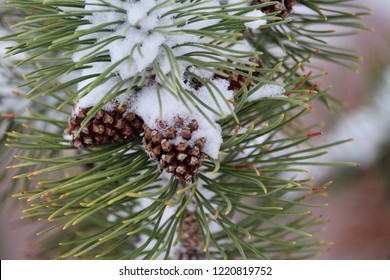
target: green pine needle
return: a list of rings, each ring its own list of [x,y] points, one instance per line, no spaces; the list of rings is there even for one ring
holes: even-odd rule
[[[177,20],[174,26],[160,26],[154,30],[166,35],[186,34],[209,38],[211,42],[189,42],[183,45],[197,50],[177,57],[168,45],[161,46],[170,61],[170,71],[166,74],[157,63],[112,87],[103,99],[92,108],[83,122],[80,131],[107,102],[123,94],[127,97],[133,91],[139,91],[152,74],[160,81],[157,90],[160,108],[165,105],[159,93],[164,89],[190,108],[190,104],[202,104],[195,109],[211,123],[210,112],[221,117],[217,124],[222,127],[223,140],[218,159],[207,158],[199,175],[189,184],[165,178],[146,154],[140,139],[126,144],[104,145],[88,149],[75,149],[63,137],[72,108],[78,100],[115,75],[115,68],[122,60],[98,74],[71,76],[93,64],[111,60],[106,47],[124,37],[114,36],[100,41],[82,36],[109,32],[112,26],[123,22],[115,21],[81,29],[89,23],[85,17],[94,13],[127,12],[108,1],[101,1],[90,10],[84,10],[85,0],[44,1],[9,0],[0,10],[6,21],[1,24],[12,25],[13,31],[0,39],[14,43],[8,50],[8,57],[24,54],[23,60],[7,65],[0,63],[9,80],[15,79],[30,101],[25,111],[5,112],[0,120],[8,133],[0,138],[2,153],[7,159],[8,168],[0,173],[0,181],[9,183],[2,199],[11,196],[25,203],[24,218],[44,221],[44,227],[37,233],[42,249],[37,252],[37,258],[128,259],[170,259],[183,244],[182,239],[188,212],[192,209],[201,246],[197,254],[205,259],[300,259],[313,257],[329,245],[315,237],[327,222],[312,215],[310,208],[327,206],[321,197],[329,184],[313,185],[309,166],[354,167],[355,163],[323,163],[319,157],[327,153],[326,149],[350,140],[314,146],[311,139],[322,134],[305,125],[300,118],[311,113],[311,102],[318,99],[331,109],[335,102],[328,94],[329,89],[320,89],[316,82],[328,73],[311,72],[310,59],[319,58],[356,70],[356,63],[361,59],[355,53],[326,43],[326,38],[335,35],[336,26],[347,28],[337,35],[344,36],[369,29],[360,22],[361,17],[369,14],[368,10],[348,0],[328,1],[298,1],[312,12],[295,12],[283,20],[276,11],[260,18],[269,21],[255,32],[242,26],[251,19],[244,15],[250,11],[272,6],[281,1],[272,1],[252,6],[224,5],[205,8],[200,5],[207,1],[177,1],[188,5],[172,9],[163,16],[174,16]],[[182,61],[224,78],[237,74],[247,79],[232,101],[226,100],[214,108],[183,87],[183,75],[179,67]],[[283,85],[286,97],[271,97],[248,102],[249,97],[265,84]],[[184,74],[193,77],[207,89],[215,102],[224,95],[214,82],[188,70]],[[195,23],[207,19],[216,19],[220,22],[198,30],[179,28],[188,21]],[[230,46],[247,40],[256,48],[252,51],[235,51]],[[135,54],[142,49],[137,44],[123,60],[131,62]],[[229,116],[222,115],[222,108],[230,103],[235,104]],[[71,57],[81,49],[85,54],[75,63]],[[248,61],[251,57],[258,57],[264,66]],[[172,2],[162,1],[154,10]],[[77,84],[89,81],[84,87],[77,89]]]

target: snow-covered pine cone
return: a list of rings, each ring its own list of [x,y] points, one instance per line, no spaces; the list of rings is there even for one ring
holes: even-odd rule
[[[149,156],[159,163],[160,168],[173,175],[176,179],[188,182],[198,173],[202,162],[207,156],[201,151],[205,144],[206,139],[202,137],[197,139],[194,136],[194,132],[198,131],[199,125],[195,119],[184,119],[180,117],[175,117],[174,121],[174,125],[167,125],[167,123],[161,120],[156,121],[157,129],[151,129],[148,125],[144,124],[144,134],[143,143]]]
[[[203,243],[201,234],[198,223],[196,217],[194,213],[186,210],[185,217],[183,223],[181,237],[180,242],[182,246],[181,250],[179,253],[179,259],[193,260],[204,259]]]
[[[78,114],[73,114],[69,120],[69,128],[65,132],[66,134],[71,135],[71,144],[75,147],[91,147],[103,144],[107,144],[125,142],[130,142],[139,136],[143,131],[143,121],[135,114],[126,112],[126,106],[123,106],[110,111],[102,109],[98,111],[95,115],[87,124],[77,136],[77,134],[81,126],[82,121],[86,118],[87,114],[92,108],[80,108]]]
[[[297,0],[275,0],[281,3],[278,3],[278,4],[265,7],[261,9],[262,11],[263,12],[267,14],[280,11],[281,12],[277,15],[283,18],[287,18],[292,11],[297,2]],[[274,0],[257,0],[253,1],[253,5],[261,4],[273,1],[276,1]]]

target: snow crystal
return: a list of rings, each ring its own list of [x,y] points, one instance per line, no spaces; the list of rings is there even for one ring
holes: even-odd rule
[[[194,104],[193,104],[187,100],[187,107],[179,98],[163,88],[159,88],[155,85],[145,87],[137,97],[136,107],[135,112],[143,118],[144,120],[150,127],[155,128],[154,121],[161,118],[173,120],[175,116],[180,115],[200,114],[198,108],[201,108],[210,119],[214,121],[218,120],[227,115],[229,115],[232,109],[232,105],[225,100],[233,98],[233,90],[228,90],[229,82],[222,79],[218,79],[213,81],[214,85],[220,90],[218,94],[217,90],[209,92],[206,87],[202,87],[198,90],[191,89],[187,85],[183,84],[183,86],[188,90],[188,94],[195,96],[210,108],[206,108],[203,104],[194,99]],[[159,94],[161,100],[163,100],[161,108],[159,105]],[[157,111],[155,107],[159,108]],[[186,99],[188,97],[182,97]]]
[[[230,114],[233,109],[233,105],[226,100],[232,100],[234,95],[234,91],[227,89],[230,85],[229,81],[225,79],[213,79],[212,84],[219,89],[210,93],[206,86],[200,88],[196,93],[199,99],[216,111],[220,114],[216,114],[212,112],[207,112],[208,117],[215,121],[216,121]]]
[[[214,75],[214,73],[210,71],[204,70],[206,69],[201,69],[194,66],[190,66],[188,69],[188,71],[194,74],[207,79],[211,79]]]
[[[148,11],[153,8],[156,3],[154,2],[156,1],[140,1],[142,2],[128,3],[125,8],[127,8],[126,9],[128,21],[129,24],[134,26],[135,25],[144,18],[146,18]]]
[[[267,22],[267,21],[263,19],[260,19],[256,20],[245,23],[245,26],[253,30],[253,29],[257,29],[261,26],[266,24]],[[260,10],[254,10],[244,14],[244,16],[249,17],[261,18],[262,17],[266,15]]]
[[[254,101],[262,98],[275,97],[285,97],[285,95],[283,95],[285,91],[284,87],[276,85],[271,84],[267,84],[262,86],[252,94],[249,96],[247,100],[250,101]]]
[[[76,116],[79,112],[79,108],[89,108],[94,106],[103,99],[112,88],[116,86],[121,81],[119,77],[115,77],[98,86],[93,88],[93,90],[86,95],[81,98],[80,99],[77,103],[74,109],[74,113]],[[115,108],[111,108],[112,103],[108,103],[102,108],[109,111],[110,111],[114,109]],[[79,86],[83,85],[81,82]]]

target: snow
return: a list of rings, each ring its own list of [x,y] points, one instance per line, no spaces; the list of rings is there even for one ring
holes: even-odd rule
[[[275,97],[285,97],[284,92],[285,94],[285,90],[284,87],[276,85],[271,84],[267,84],[262,86],[252,94],[248,97],[247,101],[253,101],[264,98]]]
[[[73,57],[74,63],[103,50],[111,57],[110,61],[90,63],[88,68],[81,70],[81,76],[91,75],[91,78],[79,83],[78,90],[82,95],[75,108],[73,114],[78,114],[80,108],[91,108],[99,102],[123,80],[130,79],[145,72],[148,82],[138,91],[131,90],[128,111],[139,115],[149,127],[156,128],[156,121],[162,119],[169,125],[173,125],[175,118],[179,116],[187,120],[197,119],[200,128],[193,134],[193,139],[206,138],[206,143],[202,151],[212,158],[217,159],[222,141],[221,129],[217,121],[231,114],[235,107],[227,101],[234,99],[234,92],[228,89],[229,80],[214,78],[213,69],[207,70],[195,66],[189,62],[179,58],[184,55],[191,55],[192,59],[204,62],[210,61],[215,62],[221,58],[216,58],[201,56],[201,45],[213,41],[213,38],[202,37],[190,31],[200,30],[219,23],[220,19],[204,16],[200,17],[192,11],[203,12],[217,11],[222,4],[234,5],[236,12],[228,12],[249,18],[243,22],[243,28],[258,28],[267,21],[261,19],[264,14],[259,10],[243,13],[240,9],[248,10],[249,1],[222,1],[214,0],[194,2],[190,0],[178,1],[154,0],[144,0],[110,1],[111,7],[98,0],[86,0],[85,8],[93,14],[84,18],[90,22],[79,27],[80,32],[103,24],[108,25],[103,32],[94,32],[81,37],[81,39],[95,39],[97,43],[113,38],[118,38],[98,51],[99,45],[75,53]],[[283,94],[284,88],[273,85],[264,85],[249,96],[249,101]],[[245,40],[240,44],[220,43],[229,47],[221,52],[233,54],[253,51],[252,47]],[[89,85],[102,73],[111,67],[113,68],[111,78],[90,90]],[[194,89],[185,81],[191,73],[204,79],[208,85]],[[182,82],[168,89],[161,86],[163,80],[169,80],[173,76]],[[102,109],[112,110],[122,97],[120,96],[108,103]],[[154,70],[157,66],[161,75],[154,75]],[[174,9],[180,9],[181,13],[177,13]],[[179,138],[173,142],[180,142]],[[190,142],[190,146],[195,144]]]
[[[213,72],[198,68],[194,66],[192,66],[188,68],[188,71],[196,75],[207,79],[211,79],[214,75],[214,73]]]
[[[267,21],[263,19],[259,19],[257,20],[256,20],[245,23],[245,26],[253,30],[258,28],[267,23]],[[260,10],[254,10],[244,14],[244,16],[258,18],[265,16],[265,14]]]
[[[115,5],[126,11],[126,15],[114,9],[108,12],[94,12],[91,17],[86,17],[91,23],[83,26],[78,30],[84,30],[96,26],[110,22],[113,24],[108,27],[113,31],[95,33],[84,36],[81,39],[91,38],[91,36],[98,41],[102,41],[115,36],[122,36],[123,38],[119,39],[108,45],[104,48],[109,52],[111,59],[111,65],[118,63],[116,70],[122,79],[130,78],[136,74],[149,69],[153,68],[153,62],[158,61],[162,66],[164,73],[169,73],[170,67],[167,62],[169,56],[162,46],[165,45],[177,57],[186,53],[194,51],[195,47],[182,46],[183,44],[201,42],[206,39],[195,35],[189,34],[182,31],[189,30],[198,30],[214,24],[218,24],[218,20],[212,19],[208,19],[187,23],[192,18],[189,16],[176,18],[172,15],[164,15],[170,11],[177,8],[185,8],[192,1],[185,1],[181,4],[174,1],[157,0],[139,1],[134,0],[125,2],[117,1]],[[205,3],[198,4],[196,8],[219,5],[219,1],[206,1]],[[90,4],[97,4],[97,1],[86,0],[86,8],[93,11],[98,8]],[[76,62],[82,57],[82,53],[76,53],[73,58]],[[188,24],[182,25],[183,22]]]
[[[77,115],[79,111],[80,108],[89,108],[94,106],[103,99],[110,90],[114,87],[121,81],[119,77],[115,77],[96,87],[90,92],[79,100],[76,105],[74,109],[74,113]],[[113,109],[115,108],[110,108],[109,103],[102,109],[104,109],[109,111]],[[78,85],[82,87],[83,84]]]
[[[186,90],[193,102],[192,103],[188,97],[182,96],[186,100],[186,104],[180,99],[179,94],[175,95],[156,83],[144,87],[140,92],[136,93],[133,91],[129,94],[133,99],[128,107],[128,111],[136,114],[142,118],[147,125],[153,129],[158,129],[156,121],[162,119],[170,126],[175,126],[175,118],[179,116],[188,121],[194,119],[198,121],[199,125],[199,129],[192,134],[194,140],[204,137],[206,141],[205,145],[202,151],[212,158],[217,159],[222,141],[221,129],[217,122],[219,120],[230,115],[234,108],[227,100],[233,100],[234,96],[234,92],[228,89],[230,84],[228,80],[224,79],[213,79],[208,71],[203,70],[192,67],[188,71],[207,78],[209,87],[203,86],[196,90],[189,85],[183,82],[181,86]],[[96,87],[89,93],[79,100],[73,113],[77,114],[80,108],[88,108],[93,106],[104,98],[107,93],[122,80],[118,77],[114,77],[102,84]],[[267,84],[262,86],[251,95],[249,96],[248,101],[254,101],[263,98],[276,96],[280,97],[283,96],[284,88],[277,85]],[[113,110],[123,96],[118,96],[115,102],[108,103],[102,108],[109,111]],[[183,140],[179,135],[173,142],[178,143]],[[93,70],[89,70],[90,75],[95,72]],[[190,146],[193,147],[194,143],[190,141]],[[200,113],[201,109],[205,114]],[[80,87],[85,86],[80,83]],[[161,105],[159,100],[162,100]]]
[[[176,96],[169,92],[165,89],[154,85],[144,88],[138,96],[136,101],[131,110],[142,118],[147,125],[153,129],[158,129],[156,120],[162,119],[170,126],[174,126],[175,122],[175,117],[179,116],[186,120],[190,120],[194,119],[198,121],[199,125],[199,129],[193,133],[193,139],[198,139],[204,137],[207,139],[203,151],[211,157],[216,159],[218,157],[219,149],[222,143],[221,128],[216,121],[229,114],[233,108],[231,104],[226,101],[233,98],[234,92],[228,89],[229,81],[222,79],[215,79],[213,82],[220,92],[215,91],[211,92],[205,87],[202,87],[198,90],[191,88],[183,83],[183,87],[187,89],[189,94],[195,95],[203,102],[212,108],[207,108],[198,101],[194,99],[194,103],[187,102],[187,106]],[[200,113],[197,107],[202,109],[210,120]],[[182,140],[179,135],[173,142],[179,142]],[[159,97],[163,102],[160,107]],[[189,142],[191,147],[194,143]],[[213,110],[219,113],[213,112]]]
[[[140,2],[130,3],[126,6],[127,18],[129,25],[135,25],[143,19],[148,18],[146,19],[151,19],[148,17],[149,18],[146,17],[149,10],[153,8],[156,3],[154,2],[156,1],[142,1]]]
[[[215,10],[221,5],[220,1],[214,0],[197,2],[196,6],[189,0],[181,2],[161,0],[138,1],[134,0],[124,1],[110,1],[112,5],[120,8],[106,7],[102,8],[103,4],[96,0],[87,0],[85,9],[93,12],[91,16],[84,17],[91,23],[80,26],[77,30],[82,31],[104,24],[109,24],[104,32],[97,32],[82,36],[81,39],[94,39],[98,42],[114,37],[120,37],[100,50],[106,50],[111,58],[110,66],[118,63],[115,70],[122,79],[130,78],[139,73],[152,69],[154,61],[158,63],[164,74],[170,73],[171,67],[169,59],[171,53],[176,57],[199,51],[197,46],[188,46],[187,43],[207,43],[214,39],[192,34],[189,30],[199,30],[219,23],[219,19],[210,19],[204,15],[201,21],[194,14],[184,15],[169,12],[179,8],[184,11],[196,8],[200,12]],[[243,15],[250,17],[245,25],[250,28],[257,28],[267,22],[258,18],[264,15],[259,9]],[[85,55],[93,52],[96,47],[88,50],[80,51],[74,54],[73,59],[76,63]],[[250,2],[234,1],[229,1],[228,4],[235,4],[237,8],[248,6]],[[187,62],[178,60],[182,72],[191,65]],[[208,60],[203,57],[195,56],[194,58],[201,60]],[[168,54],[163,45],[168,49]]]

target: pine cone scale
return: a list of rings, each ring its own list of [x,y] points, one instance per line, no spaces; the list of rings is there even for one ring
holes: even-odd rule
[[[91,108],[83,108],[79,110],[78,115],[72,115],[69,120],[69,128],[65,130],[66,134],[71,135],[71,143],[73,146],[78,148],[83,147],[91,147],[103,144],[107,144],[127,142],[133,141],[136,138],[143,132],[143,121],[136,115],[132,113],[127,113],[125,116],[126,108],[122,107],[123,108],[117,108],[112,111],[108,111],[102,109],[98,111],[87,125],[82,128],[81,133],[78,133],[82,122],[86,117]]]
[[[193,139],[193,132],[199,128],[199,123],[195,120],[186,121],[182,118],[176,117],[174,126],[169,126],[164,122],[160,120],[156,121],[157,129],[152,129],[145,124],[143,125],[145,133],[143,140],[143,144],[148,155],[153,159],[159,163],[159,167],[169,173],[172,173],[176,179],[188,182],[199,172],[201,163],[206,158],[205,154],[201,151],[205,144],[206,140],[205,138]],[[176,141],[177,137],[181,137],[181,141]],[[191,139],[196,141],[191,141],[193,144],[191,148],[190,141]]]

